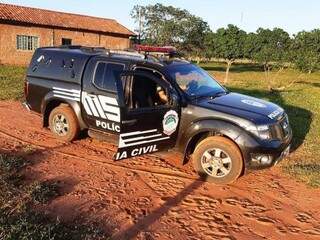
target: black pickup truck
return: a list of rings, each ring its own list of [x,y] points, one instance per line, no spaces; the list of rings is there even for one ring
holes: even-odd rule
[[[90,136],[118,137],[118,149],[115,155],[115,161],[158,151],[172,150],[182,153],[182,164],[192,159],[194,167],[201,177],[208,181],[220,184],[231,183],[250,169],[259,169],[272,166],[289,154],[292,133],[287,115],[282,108],[272,103],[241,94],[230,92],[222,86],[205,71],[199,67],[181,59],[162,59],[131,52],[114,52],[103,49],[77,46],[55,47],[40,48],[35,51],[28,70],[25,84],[26,108],[39,113],[43,116],[43,127],[49,127],[55,136],[65,141],[74,141],[81,130],[88,130]]]

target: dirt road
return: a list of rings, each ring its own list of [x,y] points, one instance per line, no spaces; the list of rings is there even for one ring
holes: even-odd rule
[[[190,165],[181,166],[179,158],[171,155],[163,157],[149,155],[119,162],[115,162],[111,159],[115,151],[115,146],[106,142],[85,138],[70,144],[60,142],[53,138],[48,130],[41,128],[41,117],[28,112],[17,102],[0,102],[0,151],[22,153],[34,163],[25,171],[29,180],[59,180],[63,194],[49,203],[44,210],[67,221],[78,219],[90,222],[98,222],[116,239],[283,239],[320,239],[320,190],[311,189],[284,175],[278,167],[269,170],[257,172],[243,177],[233,185],[219,186],[198,181]]]

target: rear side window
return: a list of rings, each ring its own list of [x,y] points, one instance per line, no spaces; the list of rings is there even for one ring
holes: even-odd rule
[[[124,69],[124,65],[120,64],[114,63],[99,62],[96,68],[96,69],[94,77],[94,83],[98,88],[109,91],[117,91],[116,82],[120,80],[120,76]]]

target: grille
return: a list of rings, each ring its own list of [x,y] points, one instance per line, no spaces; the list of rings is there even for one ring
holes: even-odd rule
[[[288,117],[286,113],[285,116],[281,119],[279,124],[280,124],[283,134],[284,139],[285,138],[289,136],[287,135],[289,135],[291,130],[290,131],[290,127]]]
[[[276,124],[275,124],[271,127],[271,131],[273,139],[277,139],[282,140],[286,139],[290,134],[291,130],[289,123],[288,117],[287,114],[284,114]]]

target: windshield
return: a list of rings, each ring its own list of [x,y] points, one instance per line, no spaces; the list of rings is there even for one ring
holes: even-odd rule
[[[192,97],[207,96],[213,96],[219,93],[224,93],[227,91],[223,87],[204,70],[203,69],[192,64],[185,64],[181,65],[172,65],[168,67],[168,71],[171,76],[177,83],[182,90],[188,95]]]

